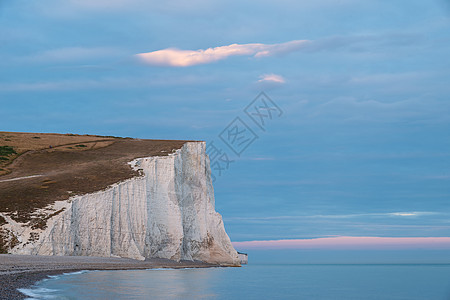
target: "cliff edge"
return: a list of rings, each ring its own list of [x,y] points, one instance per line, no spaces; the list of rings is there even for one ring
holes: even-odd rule
[[[108,139],[101,142],[110,144],[84,152],[57,151],[53,148],[30,151],[25,158],[19,157],[11,165],[17,164],[9,174],[0,177],[0,248],[6,253],[40,255],[74,255],[130,258],[143,260],[147,258],[164,258],[174,260],[194,260],[223,265],[239,265],[240,261],[225,230],[221,216],[215,210],[214,192],[210,175],[209,160],[205,152],[205,143],[192,141],[164,141]],[[28,168],[35,170],[21,175],[19,166],[42,164],[42,159],[69,157],[69,164],[56,164],[50,170],[44,166],[40,169],[35,166]],[[33,194],[27,194],[35,185],[44,184],[46,180],[55,184],[47,184],[49,199],[39,194],[34,209],[30,203],[14,204],[16,202],[33,201]],[[62,181],[70,179],[64,165],[78,168],[77,174],[72,174],[73,185],[65,190]],[[126,151],[127,145],[132,149],[128,154],[119,155],[121,151]],[[40,164],[31,159],[36,156],[41,159]],[[28,207],[22,211],[13,209],[20,206]],[[77,158],[84,157],[77,165]],[[87,169],[88,176],[81,171]],[[106,171],[100,167],[106,165]],[[108,170],[112,170],[113,174],[108,174]]]

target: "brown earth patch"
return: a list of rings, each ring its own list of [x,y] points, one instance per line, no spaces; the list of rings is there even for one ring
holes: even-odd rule
[[[33,151],[45,149],[53,149],[61,151],[79,151],[103,147],[109,145],[109,141],[113,141],[121,138],[89,135],[61,134],[43,133],[24,133],[0,132],[0,147],[4,146],[11,147],[15,150],[16,153],[5,155],[0,157],[0,176],[10,173],[12,171],[7,166],[18,157],[29,151]]]
[[[113,184],[140,175],[127,164],[137,157],[160,156],[165,156],[180,148],[187,141],[155,140],[144,140],[125,138],[53,134],[21,133],[0,132],[0,146],[5,145],[14,147],[18,154],[6,165],[2,166],[3,169],[7,168],[8,172],[0,177],[0,212],[5,213],[18,222],[30,222],[33,218],[32,214],[36,209],[43,208],[56,201],[68,199],[70,196],[90,193],[104,189]],[[37,175],[41,176],[10,181],[12,179]]]

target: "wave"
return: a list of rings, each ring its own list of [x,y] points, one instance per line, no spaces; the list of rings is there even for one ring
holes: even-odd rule
[[[78,271],[65,273],[61,274],[63,275],[75,275],[82,274],[90,272],[93,272],[89,270],[80,270],[82,271]]]
[[[24,299],[34,300],[35,299],[61,299],[61,298],[53,294],[56,292],[58,292],[58,290],[51,289],[45,288],[39,288],[33,287],[35,288],[22,288],[17,290],[26,296],[28,297]]]
[[[49,299],[65,299],[65,297],[60,297],[62,296],[54,294],[60,291],[54,289],[42,288],[37,287],[38,283],[43,282],[50,280],[55,280],[59,279],[64,276],[73,275],[77,275],[86,273],[91,271],[85,270],[81,270],[83,271],[79,271],[64,273],[57,275],[49,275],[45,278],[34,285],[30,288],[21,288],[17,290],[28,297],[24,299],[30,300]]]

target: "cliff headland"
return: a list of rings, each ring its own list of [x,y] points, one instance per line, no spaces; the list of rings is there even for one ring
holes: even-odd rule
[[[167,259],[175,261],[200,261],[206,263],[227,266],[236,266],[241,263],[225,231],[221,216],[215,210],[214,193],[210,175],[209,160],[205,152],[205,143],[198,141],[147,140],[87,135],[0,132],[0,173],[0,249],[2,253],[29,255],[119,257],[139,260],[158,259]]]

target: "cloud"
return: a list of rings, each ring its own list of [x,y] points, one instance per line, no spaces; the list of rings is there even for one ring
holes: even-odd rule
[[[227,220],[253,221],[283,220],[293,220],[316,219],[347,219],[358,218],[365,217],[363,218],[372,217],[414,217],[436,215],[441,214],[437,212],[403,212],[369,213],[346,214],[324,215],[309,215],[287,216],[275,216],[253,217],[239,217],[227,218]]]
[[[274,74],[264,74],[260,76],[260,80],[257,81],[260,82],[268,82],[272,83],[283,84],[286,82],[284,78],[280,75]]]
[[[374,250],[403,249],[450,249],[450,237],[361,237],[340,236],[334,237],[308,239],[271,240],[233,242],[234,247],[242,249],[336,249],[355,250],[359,249]]]
[[[334,36],[313,41],[309,40],[295,40],[283,43],[271,44],[254,43],[244,44],[234,44],[206,49],[190,50],[184,50],[176,48],[168,48],[145,53],[136,54],[137,58],[144,63],[157,66],[174,67],[185,67],[216,62],[227,58],[231,56],[241,56],[264,57],[285,54],[298,51],[302,51],[306,53],[313,53],[325,51],[331,51],[346,50],[354,53],[353,47],[357,47],[359,52],[366,52],[371,53],[381,45],[385,44],[389,45],[397,43],[403,36],[401,35],[358,35],[356,36]],[[362,83],[368,80],[387,80],[384,78],[354,78],[355,83]],[[411,40],[411,36],[407,36],[403,39]]]
[[[74,6],[76,6],[83,7],[93,9],[101,9],[120,8],[122,9],[128,6],[133,6],[144,3],[140,0],[71,0],[68,2]]]
[[[102,89],[117,89],[140,88],[146,88],[166,86],[190,86],[203,84],[215,81],[211,76],[205,77],[188,75],[190,76],[183,76],[173,77],[169,80],[163,76],[141,77],[125,77],[93,79],[82,79],[66,80],[50,81],[28,82],[22,82],[0,83],[0,92],[28,92],[51,91],[66,91],[79,90]]]
[[[394,213],[390,213],[391,216],[399,216],[403,217],[416,216],[420,215],[420,213],[414,212],[396,212]]]
[[[139,10],[142,11],[149,11],[169,14],[172,13],[192,14],[193,13],[210,12],[219,7],[224,6],[219,3],[213,1],[203,0],[193,0],[187,1],[181,0],[159,1],[131,0],[69,0],[68,3],[61,4],[61,6],[77,9],[83,9],[87,11],[94,11],[101,12],[116,11],[123,12],[124,10],[133,11]]]
[[[68,47],[64,48],[60,48],[54,49],[49,50],[26,57],[20,59],[23,62],[65,62],[83,61],[87,60],[106,58],[125,55],[123,51],[117,48],[99,47],[88,48],[86,47]]]
[[[420,71],[422,72],[414,72],[392,73],[382,73],[366,75],[364,76],[352,77],[349,81],[350,84],[359,85],[369,85],[373,86],[375,84],[403,84],[401,83],[411,84],[411,82],[420,82],[436,74],[429,72]]]
[[[290,42],[275,44],[263,44],[259,43],[245,44],[233,44],[226,46],[205,49],[193,50],[183,50],[175,48],[169,48],[146,53],[141,53],[136,55],[140,61],[150,65],[174,67],[185,67],[216,62],[216,61],[223,60],[231,56],[243,56],[264,57],[284,54],[299,50],[309,44],[311,41],[303,40],[295,40]]]
[[[273,157],[250,157],[245,160],[254,161],[272,161],[276,159]]]

